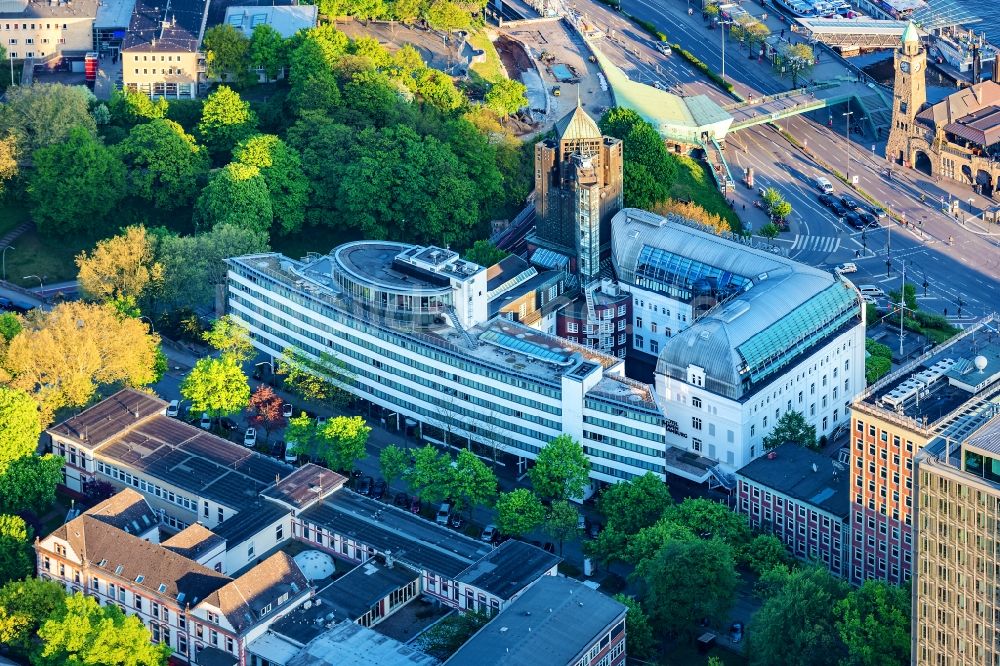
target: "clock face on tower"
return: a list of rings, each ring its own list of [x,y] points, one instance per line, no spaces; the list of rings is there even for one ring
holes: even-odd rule
[[[909,73],[910,69],[910,63],[907,61],[902,61],[900,64],[900,70],[904,73]]]
[[[922,64],[918,61],[914,61],[916,62],[913,62],[912,67],[914,73],[918,72]]]

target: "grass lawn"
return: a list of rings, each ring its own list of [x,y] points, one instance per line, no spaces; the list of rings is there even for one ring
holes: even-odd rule
[[[72,500],[68,497],[57,491],[55,502],[46,515],[41,518],[42,525],[41,530],[41,537],[49,534],[64,523],[68,511],[73,505]]]
[[[487,36],[483,30],[469,36],[468,41],[473,48],[485,51],[486,60],[482,63],[475,63],[471,65],[470,69],[487,81],[492,83],[502,79],[507,78],[499,56],[494,44]]]
[[[76,279],[77,271],[73,258],[83,250],[91,250],[95,244],[95,240],[78,238],[66,239],[50,239],[41,237],[36,230],[32,229],[19,237],[13,244],[15,249],[8,251],[6,259],[6,269],[8,281],[29,288],[38,286],[38,280],[34,278],[25,280],[22,276],[39,275],[46,284]]]
[[[311,227],[307,226],[298,233],[287,237],[273,237],[271,243],[272,249],[295,259],[305,257],[308,252],[327,253],[338,245],[362,238],[360,232],[355,230],[343,230],[326,227]]]
[[[699,161],[689,157],[678,155],[679,168],[677,177],[670,190],[670,196],[675,199],[690,200],[696,203],[709,212],[720,215],[728,221],[731,229],[739,229],[741,224],[737,215],[729,206],[726,200],[719,191],[713,178],[706,165]]]

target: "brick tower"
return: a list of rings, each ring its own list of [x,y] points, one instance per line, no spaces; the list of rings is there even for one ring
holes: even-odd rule
[[[914,125],[914,119],[926,102],[925,70],[926,66],[926,51],[921,45],[919,35],[915,26],[912,22],[907,25],[902,35],[901,43],[894,53],[895,77],[892,123],[886,147],[886,159],[901,164],[911,162],[909,146],[910,138],[919,133]]]

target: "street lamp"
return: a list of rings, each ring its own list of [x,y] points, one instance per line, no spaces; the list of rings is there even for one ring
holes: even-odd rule
[[[142,315],[139,318],[139,320],[144,320],[148,322],[151,330],[151,332],[155,333],[155,329],[153,321],[148,316]]]
[[[5,255],[7,250],[16,249],[14,246],[8,246],[4,247],[2,252],[3,280],[6,281]]]
[[[725,77],[725,39],[726,35],[725,31],[725,27],[731,24],[731,21],[719,20],[721,40],[721,54],[722,58],[721,77],[724,81]]]
[[[38,279],[40,283],[40,290],[44,290],[44,287],[43,278],[37,275],[28,275],[23,277],[23,279],[32,279],[30,278]]]
[[[849,185],[850,185],[850,173],[849,175],[850,167],[850,119],[854,112],[849,110],[841,115],[847,118],[845,130],[845,151],[847,159],[846,177]],[[848,102],[848,108],[849,106],[849,100]]]

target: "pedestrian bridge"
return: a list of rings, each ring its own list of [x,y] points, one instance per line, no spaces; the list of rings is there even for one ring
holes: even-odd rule
[[[782,119],[845,102],[850,99],[859,97],[859,92],[855,84],[831,82],[797,89],[786,92],[759,98],[755,98],[722,107],[734,118],[728,132],[738,131],[753,126],[777,121]]]
[[[844,49],[860,48],[865,49],[879,49],[896,47],[900,42],[903,32],[909,23],[908,21],[879,20],[872,19],[862,20],[825,19],[798,18],[792,29],[796,33],[806,35],[809,40],[821,42],[833,47]]]

